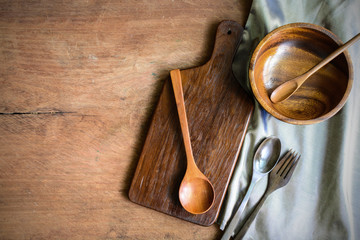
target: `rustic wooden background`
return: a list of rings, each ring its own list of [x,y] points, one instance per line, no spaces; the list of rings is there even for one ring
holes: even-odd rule
[[[34,0],[30,1],[10,0],[0,0],[0,239],[217,239],[221,235],[218,226],[202,227],[140,206],[129,201],[128,192],[142,146],[152,112],[164,81],[168,77],[170,69],[194,67],[204,63],[211,55],[216,29],[219,22],[225,19],[235,20],[244,26],[251,4],[249,0],[197,1],[158,0],[152,1],[78,0]]]

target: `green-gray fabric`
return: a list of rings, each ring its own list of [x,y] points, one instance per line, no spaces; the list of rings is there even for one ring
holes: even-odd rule
[[[301,153],[302,157],[288,185],[274,192],[266,201],[244,238],[249,239],[305,239],[360,239],[360,88],[360,43],[356,43],[348,50],[353,61],[354,75],[354,82],[349,99],[341,111],[329,120],[317,124],[301,126],[288,124],[276,119],[263,110],[255,100],[255,111],[246,135],[237,165],[232,178],[218,221],[223,230],[244,196],[251,179],[252,169],[252,158],[257,146],[261,140],[270,135],[278,136],[282,143],[282,154],[291,148]],[[320,25],[332,31],[344,42],[348,40],[360,32],[360,0],[289,0],[285,1],[277,0],[254,0],[242,41],[233,65],[234,72],[243,87],[252,95],[248,79],[248,66],[252,51],[263,37],[269,32],[280,26],[295,22],[306,22]],[[266,186],[267,179],[263,178],[256,186],[244,213],[243,218],[247,215],[260,198]]]

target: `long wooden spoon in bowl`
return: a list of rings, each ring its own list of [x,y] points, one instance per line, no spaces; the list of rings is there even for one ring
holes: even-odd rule
[[[327,57],[304,74],[285,82],[277,87],[271,94],[270,98],[273,103],[281,102],[282,101],[290,97],[299,87],[312,75],[336,57],[343,52],[354,43],[360,39],[360,33],[354,37],[339,48],[332,53]]]
[[[179,197],[181,205],[183,206],[185,210],[193,214],[201,214],[207,212],[212,206],[214,202],[215,194],[214,188],[211,183],[208,179],[198,168],[194,160],[191,144],[184,100],[183,93],[180,70],[177,69],[170,72],[176,102],[183,138],[186,153],[187,163],[187,169],[184,177],[180,186],[179,193]]]

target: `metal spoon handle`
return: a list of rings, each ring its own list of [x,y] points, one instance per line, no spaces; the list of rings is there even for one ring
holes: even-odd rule
[[[257,181],[255,180],[257,179],[253,179],[251,182],[251,183],[243,200],[242,200],[241,204],[230,222],[227,228],[226,228],[222,237],[221,240],[227,240],[231,238],[233,236],[238,223],[248,201],[252,191]]]
[[[250,214],[248,218],[246,219],[244,224],[242,226],[238,234],[236,235],[235,240],[241,240],[249,228],[256,217],[258,213],[265,201],[272,191],[266,191]]]
[[[175,70],[170,71],[171,79],[174,91],[175,98],[181,127],[186,154],[188,166],[192,163],[197,168],[195,163],[194,161],[190,137],[188,124],[185,107],[184,97],[181,78],[180,70],[179,69],[175,69]]]

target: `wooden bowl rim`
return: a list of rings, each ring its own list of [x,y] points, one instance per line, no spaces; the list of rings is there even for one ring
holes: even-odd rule
[[[253,93],[255,97],[262,107],[272,115],[278,119],[285,122],[292,124],[300,125],[304,125],[318,123],[328,119],[333,116],[339,111],[340,111],[345,104],[351,91],[353,83],[353,70],[352,61],[350,55],[347,50],[343,52],[345,56],[347,62],[349,75],[347,87],[343,96],[339,103],[331,110],[327,113],[323,115],[313,119],[304,120],[289,118],[283,115],[278,112],[264,101],[264,100],[260,95],[254,79],[254,66],[255,66],[257,57],[261,49],[268,40],[272,38],[272,36],[284,30],[291,28],[307,28],[318,31],[326,35],[338,45],[340,46],[344,43],[336,35],[329,30],[321,26],[315,24],[302,22],[297,22],[284,25],[277,28],[268,33],[259,43],[253,53],[250,61],[249,72],[249,77],[250,83]]]

